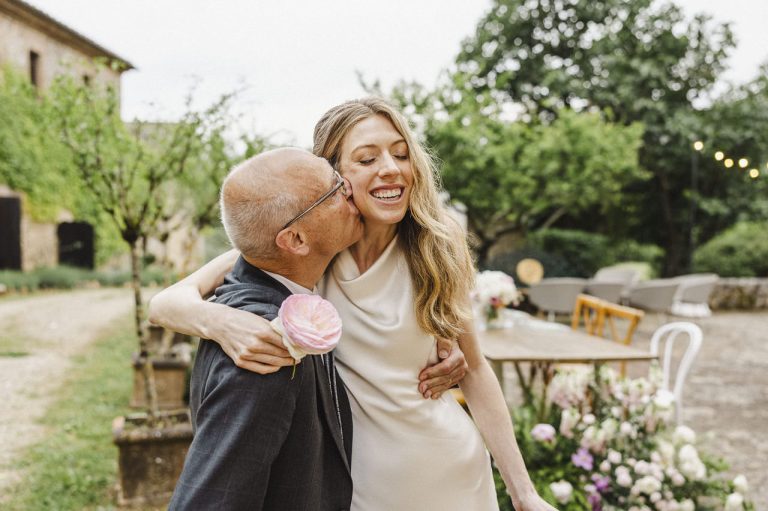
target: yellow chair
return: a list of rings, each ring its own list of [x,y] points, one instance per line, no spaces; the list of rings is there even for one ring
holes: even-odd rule
[[[605,302],[604,309],[604,323],[601,327],[600,336],[603,335],[604,324],[608,324],[610,331],[610,337],[613,341],[621,343],[625,345],[630,345],[635,331],[644,314],[642,310],[616,304]],[[627,320],[627,326],[623,336],[618,330],[615,319]],[[626,376],[626,362],[620,362],[620,373],[622,377]]]
[[[602,335],[604,321],[605,317],[604,313],[606,302],[596,297],[580,293],[577,297],[574,309],[572,314],[571,325],[573,330],[578,330],[581,323],[583,321],[586,332],[591,335]]]

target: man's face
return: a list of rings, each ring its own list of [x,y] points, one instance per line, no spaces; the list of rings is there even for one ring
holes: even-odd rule
[[[358,241],[363,234],[363,226],[358,210],[352,200],[350,183],[346,180],[343,185],[309,212],[299,221],[304,223],[305,228],[309,232],[313,247],[323,253],[336,254]],[[315,197],[310,197],[313,202],[338,185],[338,179],[331,166],[325,159],[319,158],[312,169],[311,176],[306,176],[307,180],[311,179],[316,180],[317,185],[311,188],[322,191]]]

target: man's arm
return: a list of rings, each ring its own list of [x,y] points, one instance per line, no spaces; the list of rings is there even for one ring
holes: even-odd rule
[[[271,468],[290,430],[298,396],[307,370],[311,370],[311,364],[297,367],[295,377],[291,379],[291,369],[285,369],[265,376],[237,368],[215,344],[203,341],[198,355],[212,359],[207,378],[203,377],[203,393],[196,417],[197,429],[169,509],[189,511],[220,510],[261,510],[268,486]]]

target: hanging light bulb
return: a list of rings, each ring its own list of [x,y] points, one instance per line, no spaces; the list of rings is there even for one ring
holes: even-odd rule
[[[739,158],[738,164],[740,168],[745,168],[749,165],[749,161],[745,158],[741,158],[740,160]]]
[[[726,168],[730,168],[733,167],[734,163],[734,162],[732,159],[728,158],[724,160],[724,165]]]
[[[717,161],[721,161],[723,160],[725,155],[724,154],[722,151],[717,151],[716,153],[715,151],[714,157]]]
[[[704,146],[703,142],[699,140],[698,140],[693,143],[693,148],[697,151],[702,151],[702,150]]]
[[[760,174],[759,170],[756,168],[754,168],[749,171],[749,174],[752,179],[756,179]]]

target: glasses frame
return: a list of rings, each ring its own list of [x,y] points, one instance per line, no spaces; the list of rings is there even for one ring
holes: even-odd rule
[[[287,228],[302,218],[333,195],[340,189],[344,189],[342,193],[346,196],[347,195],[345,179],[335,169],[333,172],[337,181],[330,190],[323,195],[303,211],[294,217],[281,228],[282,231]]]

